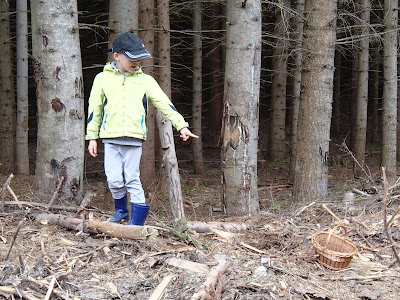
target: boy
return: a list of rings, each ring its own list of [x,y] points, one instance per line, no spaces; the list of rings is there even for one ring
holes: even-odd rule
[[[118,222],[129,217],[127,206],[127,191],[130,195],[131,207],[131,217],[128,225],[143,225],[149,209],[149,205],[145,203],[145,198],[139,175],[139,167],[142,150],[142,142],[146,140],[147,130],[146,121],[148,100],[167,117],[180,133],[180,137],[185,141],[191,137],[199,138],[188,129],[188,124],[175,108],[153,77],[142,72],[140,65],[140,60],[147,57],[151,57],[150,53],[146,50],[141,39],[134,33],[127,32],[118,35],[114,41],[112,50],[115,61],[106,64],[102,72],[95,77],[89,99],[86,141],[89,140],[88,151],[93,157],[97,157],[97,139],[101,138],[104,145],[104,165],[109,188],[114,199],[115,209],[115,214],[109,222]]]

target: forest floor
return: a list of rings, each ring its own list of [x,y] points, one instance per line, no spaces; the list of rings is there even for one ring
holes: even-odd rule
[[[211,148],[205,151],[207,176],[201,179],[193,175],[191,163],[182,153],[191,151],[187,148],[178,152],[187,221],[220,222],[233,222],[241,225],[236,232],[228,232],[220,228],[204,233],[199,233],[171,220],[166,188],[162,183],[153,187],[149,195],[151,211],[145,225],[158,230],[158,236],[143,240],[124,239],[69,230],[61,226],[36,221],[35,213],[49,213],[80,217],[88,211],[93,219],[105,221],[113,214],[112,209],[104,209],[108,197],[100,160],[87,162],[85,190],[93,190],[96,194],[86,209],[56,200],[48,212],[45,207],[52,195],[45,199],[38,197],[33,190],[33,176],[15,176],[10,183],[11,189],[23,204],[19,208],[13,195],[7,193],[4,212],[0,212],[0,299],[189,299],[200,290],[212,270],[223,261],[229,262],[225,271],[218,274],[216,287],[208,290],[208,299],[400,299],[400,268],[384,230],[383,213],[384,190],[379,169],[379,152],[367,152],[367,162],[372,175],[354,179],[351,165],[351,157],[335,148],[331,153],[329,176],[329,195],[326,201],[314,203],[292,203],[291,198],[292,185],[287,181],[288,163],[259,161],[259,195],[261,215],[226,217],[220,211],[220,187],[219,150]],[[317,233],[327,231],[339,224],[346,225],[349,240],[358,250],[347,269],[336,271],[324,267],[317,261],[311,237]],[[391,192],[387,209],[388,218],[395,213],[400,197],[394,188]],[[400,241],[400,219],[398,214],[391,224],[391,235],[395,243]],[[343,202],[347,192],[354,192],[354,203]],[[9,176],[0,176],[0,189]],[[4,260],[9,249],[9,259]],[[20,221],[24,220],[18,232]]]

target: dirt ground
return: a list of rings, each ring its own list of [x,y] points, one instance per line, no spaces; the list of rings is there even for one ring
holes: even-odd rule
[[[327,200],[315,203],[291,203],[291,184],[287,181],[288,163],[259,161],[259,197],[261,209],[260,215],[227,217],[220,212],[220,179],[218,150],[209,148],[205,153],[207,176],[201,179],[193,175],[191,161],[178,152],[187,221],[235,223],[240,225],[235,232],[229,232],[220,227],[204,233],[198,233],[184,224],[172,222],[165,186],[160,183],[153,186],[148,195],[152,208],[145,225],[158,231],[158,235],[142,240],[123,239],[71,230],[61,226],[36,221],[35,214],[47,212],[45,207],[52,195],[45,199],[37,197],[32,187],[33,177],[14,176],[9,185],[22,205],[18,206],[14,196],[8,192],[5,198],[4,212],[0,210],[0,299],[197,299],[193,295],[199,292],[209,275],[226,261],[226,271],[215,276],[216,286],[207,290],[207,299],[400,299],[400,268],[384,229],[383,214],[383,185],[377,164],[379,152],[368,152],[367,161],[372,175],[354,179],[349,156],[338,151],[332,155],[329,173],[329,195]],[[86,210],[56,200],[48,212],[77,218],[88,217],[105,222],[113,213],[100,160],[88,161],[86,168],[85,189],[96,193]],[[348,241],[358,249],[347,269],[335,271],[325,267],[317,261],[311,237],[317,233],[325,232],[339,224],[344,224],[348,233]],[[391,224],[390,236],[396,244],[400,238],[400,218],[395,213],[400,197],[393,188],[387,210],[388,217],[396,215]],[[0,175],[0,189],[8,177]],[[343,239],[337,238],[338,248],[346,244]],[[336,234],[342,238],[343,230]],[[21,227],[16,229],[23,219]]]

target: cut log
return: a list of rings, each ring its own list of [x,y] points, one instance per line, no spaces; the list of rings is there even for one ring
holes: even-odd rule
[[[64,215],[52,214],[38,214],[36,217],[36,221],[44,224],[59,225],[66,228],[77,231],[81,231],[93,234],[97,234],[102,233],[109,236],[120,238],[145,240],[146,239],[153,238],[158,235],[158,231],[153,228],[145,226],[127,225],[113,223],[106,221],[86,220],[82,220],[78,218],[69,217]]]
[[[218,281],[225,272],[230,265],[231,263],[226,260],[218,260],[218,265],[212,268],[200,290],[191,297],[191,300],[198,300],[211,299],[210,291],[214,291]]]
[[[212,232],[211,228],[212,229],[224,230],[225,231],[234,232],[243,231],[248,229],[248,226],[244,223],[222,222],[208,222],[192,221],[188,221],[187,223],[187,227],[197,232],[201,233],[205,233]]]

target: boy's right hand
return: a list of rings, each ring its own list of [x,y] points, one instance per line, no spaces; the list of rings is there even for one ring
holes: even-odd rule
[[[89,141],[88,150],[91,156],[96,157],[97,155],[97,141],[95,140],[91,140]]]

